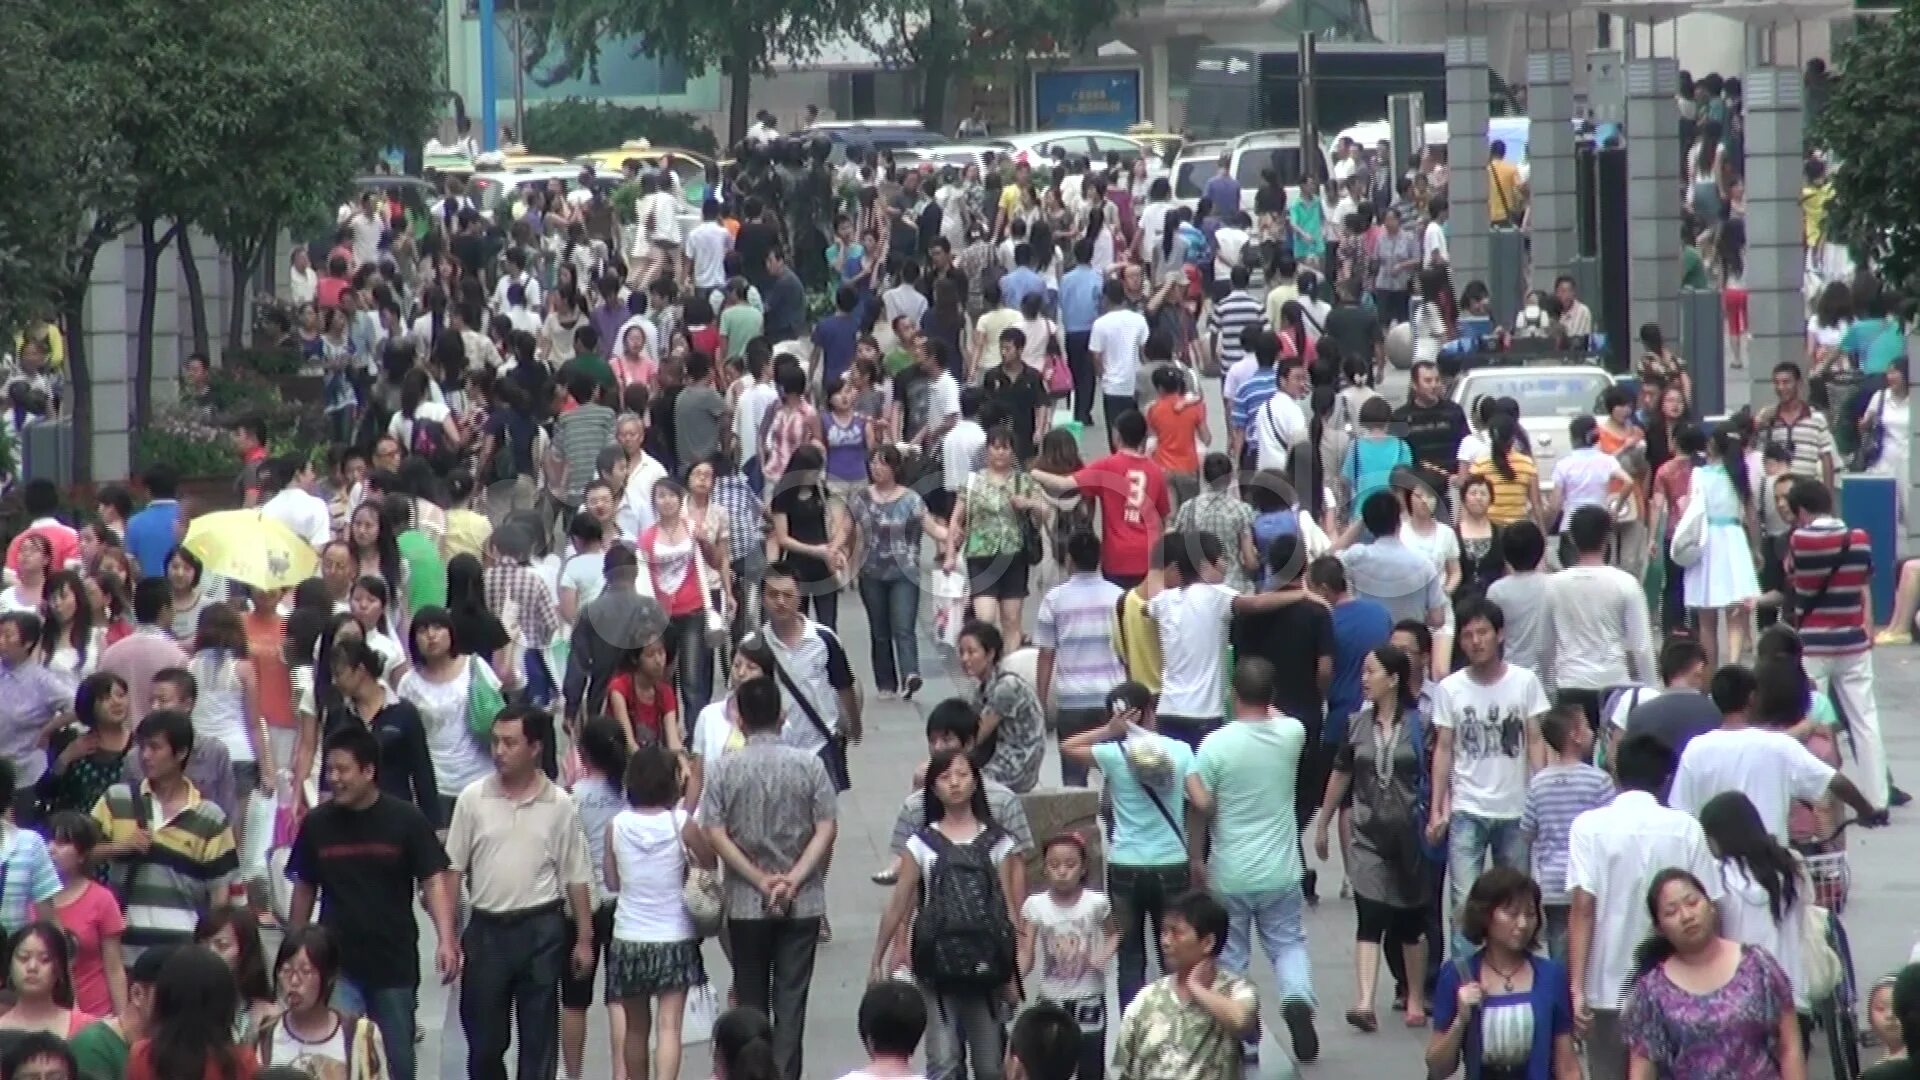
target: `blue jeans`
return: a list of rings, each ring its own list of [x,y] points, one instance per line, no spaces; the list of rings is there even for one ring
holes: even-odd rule
[[[390,1080],[415,1080],[415,1033],[418,987],[364,988],[343,975],[336,984],[331,1004],[337,1009],[363,1016],[373,1021],[380,1029]]]
[[[1527,843],[1521,831],[1521,819],[1490,819],[1455,811],[1451,817],[1449,833],[1447,911],[1442,915],[1456,919],[1470,889],[1482,872],[1489,855],[1494,866],[1511,868],[1524,873],[1529,872]],[[1456,931],[1452,936],[1451,956],[1465,956],[1473,950],[1471,946]]]
[[[1257,930],[1263,950],[1274,965],[1279,998],[1283,1003],[1298,1001],[1312,1005],[1316,1003],[1311,984],[1311,964],[1303,922],[1305,902],[1303,888],[1297,884],[1287,888],[1242,895],[1218,895],[1230,918],[1227,942],[1219,958],[1220,967],[1237,974],[1246,975],[1252,956],[1252,933]]]
[[[917,639],[917,626],[919,591],[917,579],[906,575],[885,579],[863,572],[858,579],[860,593],[868,618],[875,685],[880,692],[900,691],[907,676],[920,674]]]

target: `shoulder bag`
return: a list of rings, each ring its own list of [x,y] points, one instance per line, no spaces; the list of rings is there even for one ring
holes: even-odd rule
[[[684,874],[681,894],[684,906],[697,937],[703,939],[719,933],[724,917],[724,891],[719,869],[710,870],[697,867],[683,840],[681,844]]]
[[[774,663],[774,673],[785,691],[793,696],[803,713],[825,740],[825,745],[820,749],[819,754],[836,792],[840,793],[851,789],[851,783],[845,738],[837,732],[829,728],[808,696],[802,692],[777,659]]]

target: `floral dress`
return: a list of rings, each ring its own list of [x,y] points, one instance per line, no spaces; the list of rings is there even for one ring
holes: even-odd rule
[[[1633,1055],[1647,1058],[1658,1078],[1710,1077],[1716,1080],[1774,1080],[1781,1075],[1779,1025],[1781,1014],[1794,1008],[1791,984],[1780,964],[1763,950],[1744,946],[1734,974],[1724,986],[1708,994],[1694,994],[1674,984],[1660,965],[1639,979],[1622,1021],[1625,1039]]]

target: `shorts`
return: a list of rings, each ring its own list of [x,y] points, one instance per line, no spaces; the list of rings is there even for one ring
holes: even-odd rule
[[[1745,288],[1727,287],[1722,290],[1723,311],[1725,316],[1726,330],[1729,335],[1737,337],[1745,335],[1749,328],[1749,293]]]
[[[1402,908],[1356,895],[1354,899],[1357,917],[1356,941],[1379,944],[1384,941],[1390,945],[1407,945],[1421,940],[1425,932],[1427,912],[1421,907]]]
[[[1003,600],[1025,600],[1029,591],[1029,565],[1024,554],[1018,552],[1007,555],[966,558],[970,597]]]
[[[695,938],[676,942],[635,942],[616,940],[610,942],[607,955],[608,974],[606,1000],[610,1002],[651,996],[667,991],[688,989],[706,982],[700,942]]]
[[[612,936],[615,908],[615,901],[609,900],[594,910],[592,921],[594,952],[593,962],[584,976],[575,976],[570,956],[576,943],[575,923],[571,917],[567,918],[566,948],[567,960],[560,982],[560,999],[562,1008],[585,1011],[592,1003],[592,991],[601,957],[608,954]],[[611,966],[608,985],[611,989]]]

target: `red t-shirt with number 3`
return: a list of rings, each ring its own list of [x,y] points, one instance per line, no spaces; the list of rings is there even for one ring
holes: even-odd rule
[[[1114,576],[1137,577],[1148,573],[1152,545],[1162,532],[1171,508],[1164,470],[1144,455],[1121,451],[1084,467],[1073,477],[1082,497],[1094,500],[1099,506],[1099,530],[1102,541],[1102,571]]]

